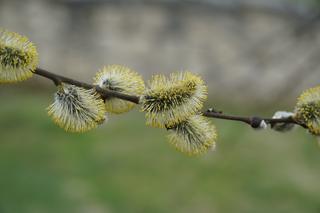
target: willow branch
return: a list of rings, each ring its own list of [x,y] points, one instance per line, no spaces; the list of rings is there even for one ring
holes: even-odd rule
[[[98,86],[86,83],[69,78],[56,74],[40,68],[37,68],[34,73],[45,78],[49,79],[53,81],[55,85],[60,85],[62,82],[88,89],[94,89],[105,99],[111,98],[113,97],[139,104],[140,100],[140,96],[129,95],[111,90],[107,89],[103,89]],[[267,124],[274,125],[278,123],[290,123],[299,125],[305,128],[305,126],[296,122],[292,117],[278,119],[268,118],[264,118],[256,116],[248,117],[227,115],[217,111],[210,109],[204,112],[203,111],[203,116],[220,119],[227,120],[237,121],[245,123],[249,125],[254,128],[259,128],[261,123],[263,119]]]

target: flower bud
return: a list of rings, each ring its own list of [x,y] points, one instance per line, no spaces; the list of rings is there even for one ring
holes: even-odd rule
[[[97,73],[94,79],[94,85],[97,85],[102,88],[111,90],[131,95],[141,96],[144,91],[145,87],[144,82],[142,78],[139,74],[132,70],[126,67],[118,65],[111,65],[105,67]],[[113,97],[108,97],[105,101],[106,108],[107,112],[118,114],[130,111],[135,105],[134,103],[128,101]]]
[[[204,153],[210,150],[214,150],[217,137],[216,129],[215,126],[210,123],[207,118],[200,115],[192,115],[186,120],[170,128],[169,141],[177,150],[183,153],[190,155],[199,155]]]
[[[273,130],[281,132],[286,132],[292,130],[295,125],[292,123],[274,123],[276,124],[272,124],[271,127]],[[272,118],[275,119],[280,119],[292,117],[295,114],[291,112],[281,111],[277,111],[273,116]]]
[[[147,125],[161,128],[173,126],[185,120],[192,115],[196,114],[203,106],[203,102],[207,97],[207,88],[202,79],[198,76],[189,72],[181,72],[177,73],[172,73],[168,79],[162,75],[157,75],[153,76],[149,87],[141,98],[142,106],[142,111],[146,112]]]
[[[294,114],[293,119],[299,123],[304,125],[308,128],[309,132],[315,135],[320,135],[320,86],[312,88],[311,88],[302,93],[298,99],[298,101],[296,105]]]
[[[0,83],[6,83],[17,82],[25,80],[31,77],[38,64],[38,54],[36,48],[27,38],[16,33],[5,30],[0,30]]]
[[[102,123],[106,119],[105,108],[104,103],[100,96],[92,89],[85,89],[72,85],[67,84],[63,84],[58,87],[58,91],[54,94],[54,102],[48,108],[48,113],[52,118],[55,123],[62,128],[69,132],[84,132],[96,127],[98,125]]]

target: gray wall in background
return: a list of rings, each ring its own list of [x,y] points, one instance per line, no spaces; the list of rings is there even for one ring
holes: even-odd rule
[[[83,80],[90,81],[95,72],[105,64],[124,64],[140,72],[147,80],[154,73],[166,73],[186,69],[202,74],[208,83],[211,96],[232,97],[232,101],[240,103],[249,100],[263,104],[283,100],[294,102],[294,98],[303,89],[319,84],[320,42],[317,12],[308,10],[300,5],[290,4],[286,1],[225,1],[223,5],[215,1],[204,1],[200,3],[179,1],[79,1],[45,1],[41,0],[9,1],[0,1],[0,26],[28,36],[38,47],[42,67],[52,71]]]

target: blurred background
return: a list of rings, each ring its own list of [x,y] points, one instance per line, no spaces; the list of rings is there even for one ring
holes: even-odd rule
[[[255,131],[242,124],[226,121],[212,120],[220,133],[216,151],[201,157],[190,158],[176,151],[167,143],[166,131],[145,127],[143,114],[136,110],[124,115],[110,117],[108,122],[97,129],[84,134],[66,133],[55,125],[46,114],[46,107],[51,103],[55,89],[52,83],[37,76],[25,82],[0,86],[0,213],[23,212],[27,213],[66,212],[235,212],[320,212],[320,150],[314,138],[301,129],[285,134],[270,131]],[[275,110],[292,110],[298,95],[307,88],[319,85],[320,47],[320,2],[308,0],[125,0],[0,0],[0,27],[28,36],[37,45],[40,56],[40,66],[51,71],[88,82],[104,64],[122,64],[138,71],[146,80],[156,73],[168,73],[181,70],[190,70],[203,76],[209,87],[209,98],[205,107],[213,106],[231,114],[271,116]]]

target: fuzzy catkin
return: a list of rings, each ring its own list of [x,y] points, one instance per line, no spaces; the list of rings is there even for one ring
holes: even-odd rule
[[[309,132],[315,135],[320,135],[320,86],[312,88],[311,88],[303,92],[298,99],[298,101],[296,105],[293,118],[298,122],[298,123],[303,124],[308,128]]]
[[[130,95],[134,95],[139,96],[143,94],[145,87],[144,82],[141,76],[136,72],[132,70],[127,67],[119,65],[110,65],[105,67],[98,72],[94,78],[94,85],[97,85],[102,88],[124,93]],[[134,103],[124,100],[117,98],[112,97],[105,100],[105,104],[107,112],[118,114],[130,111],[135,105]]]
[[[22,81],[27,79],[31,77],[38,64],[39,59],[38,58],[38,54],[35,45],[29,41],[27,37],[22,36],[16,33],[1,29],[0,30],[0,83],[9,83]]]
[[[104,103],[100,96],[92,89],[85,89],[72,85],[66,84],[62,84],[58,89],[54,96],[54,101],[48,108],[48,113],[49,115],[57,125],[69,132],[84,132],[96,127],[97,125],[102,123],[106,118],[106,114]]]
[[[163,75],[155,75],[149,83],[149,87],[141,98],[142,107],[142,111],[146,112],[146,123],[151,126],[160,128],[171,127],[185,120],[190,116],[195,114],[202,108],[204,100],[207,98],[207,88],[203,80],[198,76],[188,71],[186,72],[182,72],[172,73],[168,78]]]
[[[217,137],[216,129],[214,125],[209,122],[208,119],[201,115],[194,115],[186,120],[169,129],[169,143],[173,145],[177,150],[188,155],[199,155],[204,153],[215,148],[215,144]]]

